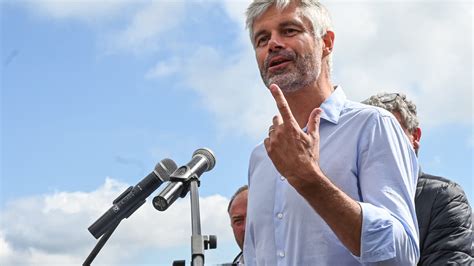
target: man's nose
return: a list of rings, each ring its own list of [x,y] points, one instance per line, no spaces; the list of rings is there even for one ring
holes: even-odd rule
[[[272,35],[269,41],[269,48],[270,52],[272,52],[283,49],[284,47],[284,43],[281,37],[277,34],[272,34]]]

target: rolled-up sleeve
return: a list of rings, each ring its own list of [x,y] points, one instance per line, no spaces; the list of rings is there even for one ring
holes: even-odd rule
[[[417,242],[410,236],[413,232],[406,228],[396,219],[391,216],[390,212],[367,203],[360,202],[363,214],[363,218],[361,240],[361,253],[360,257],[356,257],[363,265],[376,265],[380,264],[385,265],[415,265],[419,257],[418,246]]]
[[[356,257],[363,265],[415,265],[419,258],[418,229],[414,201],[418,169],[416,156],[403,132],[393,116],[385,114],[381,116],[374,116],[372,122],[374,123],[360,147],[362,151],[359,160],[359,178],[361,202],[359,202],[362,210],[361,245],[360,257]]]

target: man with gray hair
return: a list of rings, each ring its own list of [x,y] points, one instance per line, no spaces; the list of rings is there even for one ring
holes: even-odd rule
[[[420,168],[415,199],[415,203],[420,235],[420,259],[418,265],[474,265],[474,261],[472,257],[472,226],[471,209],[463,189],[456,183],[445,178],[424,173]],[[417,154],[420,146],[421,132],[417,115],[416,105],[403,94],[399,93],[381,93],[368,98],[363,103],[383,108],[392,113],[399,122]]]
[[[252,151],[249,167],[249,189],[244,251],[245,265],[413,265],[419,260],[418,231],[414,202],[418,166],[415,154],[398,123],[389,112],[348,100],[341,86],[334,86],[331,80],[331,56],[334,46],[335,35],[327,9],[316,0],[254,0],[247,9],[247,25],[262,79],[274,98],[280,114],[274,116],[266,139]]]

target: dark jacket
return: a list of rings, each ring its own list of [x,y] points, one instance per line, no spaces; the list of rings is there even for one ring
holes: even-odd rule
[[[415,199],[415,204],[420,233],[420,247],[421,255],[418,265],[474,265],[472,246],[473,236],[471,228],[472,219],[471,214],[471,210],[466,195],[460,186],[454,182],[441,177],[421,173],[418,181]]]

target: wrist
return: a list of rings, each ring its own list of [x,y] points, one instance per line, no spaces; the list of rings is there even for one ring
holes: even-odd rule
[[[327,188],[327,182],[330,182],[316,162],[309,167],[307,171],[301,173],[297,179],[299,182],[295,188],[302,196],[306,198],[306,195],[313,197],[314,195]]]

